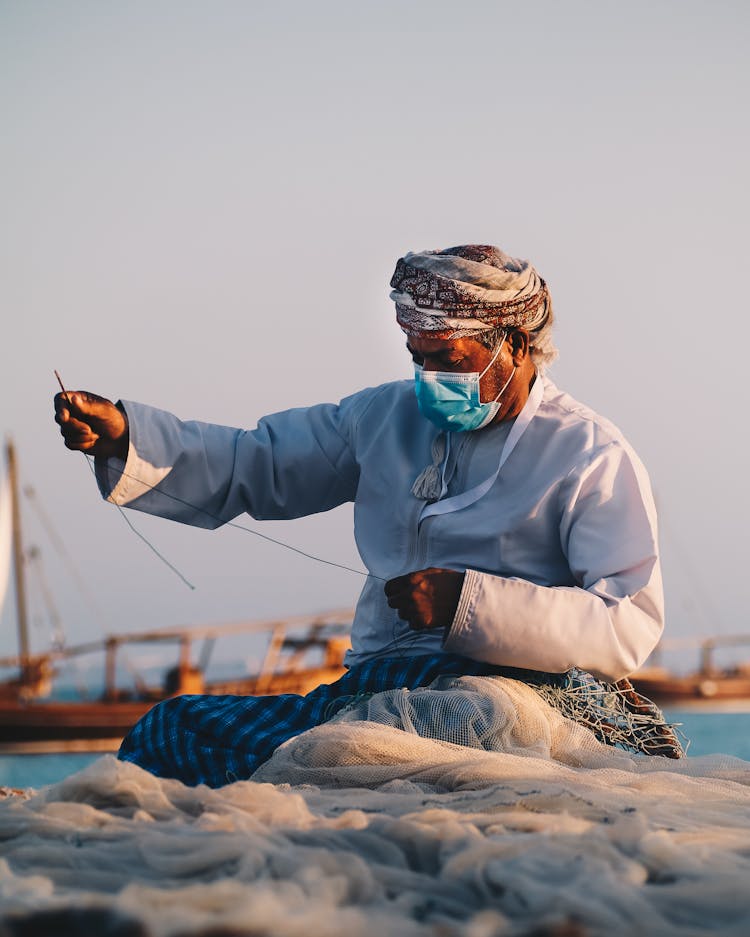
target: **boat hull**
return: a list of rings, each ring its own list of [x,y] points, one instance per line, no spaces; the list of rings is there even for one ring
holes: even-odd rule
[[[668,676],[641,674],[635,674],[630,678],[637,691],[660,705],[680,705],[685,704],[698,705],[737,702],[750,702],[750,677],[743,675],[736,676],[723,674],[714,675],[695,673],[683,676],[672,675]]]
[[[116,751],[127,732],[160,698],[145,700],[16,702],[0,701],[0,754],[47,753],[81,751]],[[305,694],[321,684],[333,682],[344,673],[344,667],[337,665],[237,679],[209,685],[204,692],[209,695],[277,695],[283,693]]]
[[[116,750],[125,734],[153,704],[145,701],[85,702],[54,702],[19,704],[3,704],[0,708],[0,753],[6,754],[39,751],[102,751]]]

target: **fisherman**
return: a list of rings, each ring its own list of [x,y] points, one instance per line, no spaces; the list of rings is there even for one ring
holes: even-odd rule
[[[557,353],[552,338],[553,309],[548,287],[532,265],[491,246],[471,245],[408,254],[398,261],[391,285],[397,320],[414,363],[414,379],[363,390],[341,401],[264,416],[253,431],[179,420],[169,413],[136,403],[110,401],[90,393],[56,394],[54,411],[67,447],[93,455],[102,496],[114,503],[200,527],[215,528],[245,512],[257,520],[295,518],[354,501],[355,538],[368,575],[356,609],[346,675],[302,697],[181,696],[159,703],[130,731],[119,754],[158,775],[217,786],[249,776],[283,741],[330,718],[358,694],[427,685],[441,674],[511,674],[532,683],[579,668],[599,680],[616,681],[641,666],[663,631],[663,605],[654,504],[644,466],[616,427],[557,388],[545,372]]]

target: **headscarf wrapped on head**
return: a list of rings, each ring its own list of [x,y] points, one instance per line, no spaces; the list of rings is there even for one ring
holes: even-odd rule
[[[530,332],[545,325],[551,314],[551,300],[545,282],[529,262],[509,256],[497,247],[485,245],[463,245],[442,250],[409,253],[399,260],[390,283],[399,326],[409,335],[421,335],[443,339],[474,335],[486,330],[522,328]],[[446,434],[439,431],[431,447],[432,462],[415,478],[411,491],[420,500],[436,500],[441,494],[441,466],[446,454]]]
[[[390,283],[398,321],[404,331],[411,334],[430,333],[432,337],[457,337],[489,329],[506,328],[521,328],[531,331],[543,325],[549,314],[551,301],[545,282],[529,262],[511,257],[496,247],[485,245],[463,245],[442,250],[409,253],[399,260]]]

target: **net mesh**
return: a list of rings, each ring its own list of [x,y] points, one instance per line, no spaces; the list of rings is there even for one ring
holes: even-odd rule
[[[299,783],[376,786],[394,778],[415,777],[441,788],[447,763],[466,763],[480,784],[485,762],[472,756],[473,751],[523,755],[573,767],[606,767],[629,763],[633,753],[679,757],[683,752],[671,727],[666,724],[658,708],[635,692],[629,683],[601,685],[588,675],[574,671],[557,685],[532,685],[504,676],[440,676],[428,686],[410,690],[403,688],[358,697],[327,723],[285,743],[253,776],[254,780]]]
[[[505,678],[445,677],[434,686],[409,692],[396,690],[355,701],[344,714],[286,743],[252,778],[219,789],[187,787],[108,756],[53,787],[0,798],[0,932],[17,934],[137,934],[150,937],[269,934],[278,937],[517,937],[572,934],[594,937],[711,937],[747,937],[750,931],[747,883],[750,872],[750,764],[728,756],[671,759],[638,755],[600,741],[591,730],[552,707],[530,686]],[[105,910],[128,921],[96,919]]]
[[[652,702],[637,692],[627,677],[615,683],[600,683],[586,672],[575,670],[566,674],[563,685],[539,685],[534,688],[540,697],[565,716],[589,728],[598,740],[606,744],[617,746],[629,751],[672,758],[682,758],[685,753],[674,727],[667,723],[661,710]]]

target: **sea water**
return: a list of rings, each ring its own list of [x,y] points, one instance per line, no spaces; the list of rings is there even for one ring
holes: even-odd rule
[[[728,754],[750,761],[750,712],[718,712],[666,710],[665,714],[669,722],[677,725],[688,751],[688,757],[716,754]],[[4,786],[16,788],[38,788],[55,783],[82,769],[100,757],[99,753],[82,754],[60,754],[0,756],[0,787]]]

